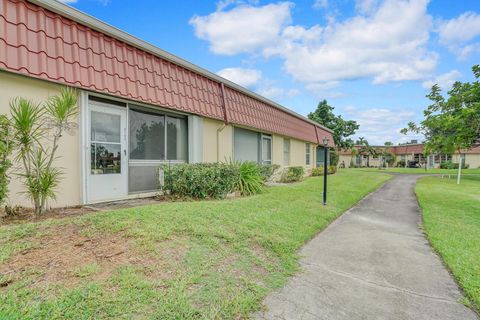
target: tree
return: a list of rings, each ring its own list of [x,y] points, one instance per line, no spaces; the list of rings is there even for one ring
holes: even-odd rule
[[[20,176],[24,178],[25,192],[31,199],[34,205],[36,214],[41,214],[46,206],[46,200],[56,198],[55,190],[63,173],[61,169],[55,167],[54,162],[60,139],[65,132],[69,132],[77,128],[77,124],[72,121],[76,116],[78,112],[76,92],[72,89],[62,89],[60,94],[49,99],[43,104],[38,104],[24,98],[16,98],[10,102],[10,108],[13,137],[16,149],[16,160],[24,167]]]
[[[8,191],[8,186],[10,179],[8,172],[12,164],[10,160],[10,156],[13,148],[12,135],[11,125],[9,119],[4,115],[0,115],[0,205],[4,203],[7,197]]]
[[[393,146],[393,143],[389,141],[386,141],[384,144],[384,146]]]
[[[427,96],[432,103],[424,111],[424,119],[418,124],[411,122],[401,132],[405,134],[408,132],[421,133],[426,137],[425,148],[425,154],[436,153],[451,154],[462,149],[467,149],[471,148],[473,144],[477,142],[480,136],[480,83],[478,80],[480,77],[480,66],[477,65],[472,68],[476,81],[463,83],[458,81],[454,83],[452,89],[447,93],[447,97],[443,97],[440,87],[436,84],[431,88],[431,92]]]
[[[345,150],[353,147],[353,141],[349,137],[353,135],[358,130],[359,126],[356,121],[350,120],[345,120],[340,116],[335,115],[333,112],[334,108],[329,105],[326,100],[322,100],[318,105],[316,110],[308,114],[308,118],[332,130],[333,130],[333,138],[335,143],[337,147]]]
[[[369,161],[371,156],[374,157],[379,155],[377,149],[369,145],[368,141],[363,137],[358,137],[360,138],[356,141],[356,145],[359,146],[358,153],[361,155],[366,155],[367,157],[367,167],[369,167],[370,166]]]

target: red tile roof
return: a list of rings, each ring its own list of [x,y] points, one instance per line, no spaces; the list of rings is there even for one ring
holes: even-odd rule
[[[410,145],[402,145],[389,147],[389,151],[396,155],[403,155],[418,154],[423,153],[424,145],[422,144],[414,144]],[[480,154],[480,143],[479,145],[475,145],[471,148],[467,150],[461,150],[461,153],[472,154]],[[343,150],[336,150],[341,155],[351,155],[351,150]],[[371,146],[377,148],[386,148],[383,146]],[[361,148],[361,146],[356,146],[357,150]],[[457,153],[459,152],[454,152]]]
[[[230,122],[315,143],[327,136],[333,145],[331,132],[314,124],[309,120],[262,98],[226,80],[218,81],[219,77],[207,72],[197,72],[160,56],[156,55],[37,5],[23,0],[0,0],[0,69],[94,91],[131,99],[176,110],[183,111]],[[223,103],[223,92],[225,92],[226,114]],[[222,84],[226,84],[223,91]]]

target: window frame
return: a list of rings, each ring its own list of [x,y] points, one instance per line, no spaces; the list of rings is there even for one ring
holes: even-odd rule
[[[283,138],[283,165],[285,166],[289,166],[290,164],[291,158],[290,160],[291,146],[291,140],[288,138]],[[285,147],[288,146],[287,148]]]
[[[311,165],[311,144],[309,143],[305,143],[305,165]]]
[[[273,146],[272,140],[272,136],[270,135],[265,134],[261,133],[260,136],[260,151],[261,151],[259,155],[259,163],[264,164],[272,164],[272,144]],[[263,159],[263,150],[264,152],[263,145],[264,147],[263,142],[265,140],[269,140],[270,144],[270,150],[269,155],[270,153],[270,159]]]
[[[135,103],[131,104],[127,104],[127,124],[128,146],[128,159],[129,163],[155,164],[172,163],[184,163],[188,162],[189,154],[188,155],[189,146],[189,142],[188,138],[189,130],[188,116],[176,113],[166,112],[162,110],[156,110]],[[161,116],[163,117],[164,131],[164,152],[163,159],[133,159],[129,157],[131,152],[130,147],[130,111],[134,111]],[[187,151],[186,160],[168,159],[167,117],[173,118],[182,119],[186,121],[187,131],[187,144],[186,149]]]

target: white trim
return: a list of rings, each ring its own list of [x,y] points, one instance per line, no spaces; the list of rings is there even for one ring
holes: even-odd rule
[[[33,3],[70,19],[119,40],[145,51],[155,55],[216,81],[245,94],[275,107],[295,117],[310,123],[328,132],[333,133],[333,131],[283,106],[269,99],[251,91],[214,73],[207,70],[159,48],[106,23],[77,9],[55,0],[27,0]]]
[[[190,115],[188,118],[188,163],[198,163],[203,162],[203,119],[198,116]]]
[[[85,91],[81,91],[79,97],[78,104],[79,102],[79,128],[80,150],[80,175],[81,179],[80,196],[80,204],[84,205],[88,203],[87,182],[87,136],[86,136],[88,128],[87,129],[88,99],[88,93]]]

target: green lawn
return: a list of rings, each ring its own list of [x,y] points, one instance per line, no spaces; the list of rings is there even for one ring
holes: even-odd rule
[[[286,186],[268,188],[263,194],[234,200],[166,203],[93,214],[60,220],[48,220],[40,223],[0,227],[0,319],[91,319],[95,318],[220,319],[247,318],[250,313],[260,308],[262,299],[275,288],[281,287],[298,268],[298,249],[339,215],[388,179],[389,175],[355,171],[343,171],[329,177],[329,198],[327,207],[321,206],[322,177],[310,178],[303,182]]]
[[[357,168],[353,169],[346,169],[349,170],[356,170],[372,172],[372,171],[377,172],[392,172],[397,173],[418,174],[447,174],[456,175],[459,171],[456,169],[430,169],[426,170],[423,168],[391,168],[379,170],[378,168]],[[480,174],[480,167],[475,169],[462,169],[462,174]]]
[[[469,301],[476,309],[480,311],[480,176],[464,176],[459,186],[455,180],[443,179],[436,177],[425,177],[417,182],[416,193],[423,212],[424,226],[427,234],[433,246],[440,254],[463,289]]]

